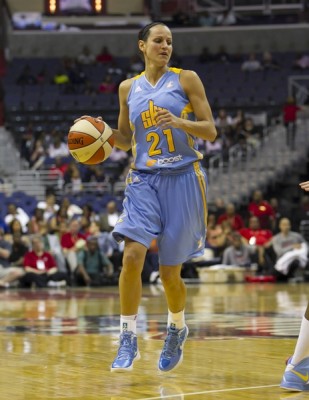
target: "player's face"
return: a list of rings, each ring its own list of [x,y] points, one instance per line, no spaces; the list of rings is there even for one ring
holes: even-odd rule
[[[162,25],[156,25],[150,29],[148,37],[146,41],[140,41],[140,50],[144,53],[145,61],[150,61],[164,65],[168,64],[171,57],[172,51],[172,35],[170,31],[166,26]]]

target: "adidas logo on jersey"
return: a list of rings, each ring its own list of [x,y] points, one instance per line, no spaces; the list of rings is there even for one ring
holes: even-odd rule
[[[132,180],[133,183],[139,183],[140,181],[140,180],[136,175]]]
[[[139,86],[137,86],[136,90],[135,88],[135,93],[142,91],[142,88]]]
[[[172,88],[174,86],[173,81],[169,81],[166,86],[168,88]]]

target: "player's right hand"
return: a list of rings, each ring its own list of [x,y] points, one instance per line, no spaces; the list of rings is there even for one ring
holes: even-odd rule
[[[299,184],[302,189],[306,191],[309,191],[309,181],[304,181],[306,182],[303,182]]]
[[[90,117],[92,116],[84,115],[80,117],[75,120],[74,119],[74,123],[76,123],[81,120],[87,118],[92,118]],[[100,116],[96,117],[94,117],[95,121],[98,122],[102,121],[102,117]]]

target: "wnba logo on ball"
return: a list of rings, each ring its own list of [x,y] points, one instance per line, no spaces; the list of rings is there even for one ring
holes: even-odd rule
[[[82,136],[81,138],[69,138],[68,140],[68,144],[76,144],[83,145],[84,143]]]

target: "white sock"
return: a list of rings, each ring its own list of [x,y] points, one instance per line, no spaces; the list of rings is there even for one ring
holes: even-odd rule
[[[296,345],[295,349],[294,354],[291,361],[293,365],[297,364],[298,363],[302,360],[307,357],[309,357],[309,321],[304,317],[303,317],[300,330],[299,336]]]
[[[169,309],[168,311],[168,327],[170,326],[176,328],[176,329],[180,329],[184,328],[185,324],[185,319],[184,310],[181,311],[177,313],[172,313]]]
[[[136,334],[137,328],[136,330],[137,320],[137,315],[123,316],[122,314],[120,317],[120,329],[121,333],[124,331],[131,331],[135,334]]]

